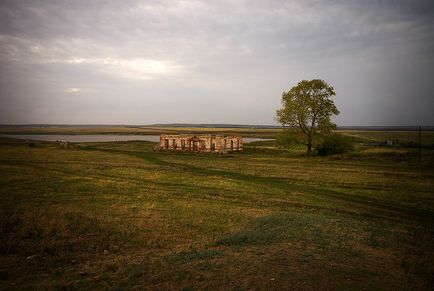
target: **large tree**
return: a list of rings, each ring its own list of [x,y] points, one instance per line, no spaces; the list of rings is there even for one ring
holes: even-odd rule
[[[307,149],[307,153],[311,155],[313,138],[318,134],[326,134],[337,127],[331,120],[332,115],[337,115],[339,112],[331,98],[335,93],[334,88],[322,80],[318,79],[313,80],[303,80],[293,87],[287,92],[283,92],[282,97],[282,108],[277,111],[277,118],[278,122],[300,132],[304,138]]]

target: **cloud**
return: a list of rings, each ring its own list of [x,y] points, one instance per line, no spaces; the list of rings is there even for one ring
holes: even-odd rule
[[[167,60],[158,60],[139,57],[131,58],[114,57],[107,51],[103,48],[84,40],[78,39],[56,40],[42,44],[31,40],[4,35],[0,35],[0,56],[7,60],[31,64],[38,64],[51,63],[77,65],[87,65],[87,67],[102,73],[110,74],[124,78],[128,78],[144,80],[150,79],[156,76],[162,76],[175,74],[182,69],[181,65],[175,64],[171,61]]]
[[[426,108],[434,109],[430,101],[432,89],[430,76],[434,75],[434,4],[427,0],[414,1],[400,0],[373,1],[313,0],[192,1],[187,0],[131,1],[124,3],[117,1],[23,1],[1,1],[0,8],[0,107],[9,112],[0,122],[10,122],[26,118],[30,121],[51,118],[48,114],[40,115],[31,111],[32,106],[46,104],[46,111],[57,112],[64,110],[59,121],[53,117],[50,122],[112,122],[113,112],[107,112],[111,108],[123,108],[115,113],[120,123],[189,122],[201,122],[274,123],[274,112],[280,104],[280,94],[302,79],[321,78],[332,83],[337,89],[336,101],[342,113],[339,120],[343,124],[366,124],[424,122],[434,123]],[[59,92],[72,85],[82,89],[80,96],[87,96],[79,100],[60,100]],[[79,102],[87,102],[89,113],[78,118],[76,112],[81,107]],[[412,113],[405,119],[398,113],[410,107]],[[410,97],[411,91],[416,89],[418,94]],[[144,111],[131,114],[140,108]]]
[[[72,88],[68,88],[64,89],[64,92],[67,93],[77,93],[83,91],[79,88],[71,87]]]
[[[151,79],[157,76],[171,75],[177,72],[181,67],[174,65],[167,61],[162,61],[139,58],[129,59],[109,58],[111,57],[103,58],[83,58],[75,57],[70,59],[52,59],[47,62],[80,65],[89,65],[94,66],[97,71],[122,77],[123,78],[127,78],[145,80]]]

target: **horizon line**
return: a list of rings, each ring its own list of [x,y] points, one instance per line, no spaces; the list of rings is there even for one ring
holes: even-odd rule
[[[100,127],[105,126],[111,126],[120,127],[124,126],[133,127],[152,127],[175,126],[197,126],[232,127],[257,127],[287,128],[289,127],[280,125],[260,124],[248,124],[226,123],[159,123],[147,124],[109,123],[2,123],[0,127],[22,127],[26,126],[35,127],[50,126],[54,127],[59,126],[74,126],[85,127],[96,126]],[[404,128],[409,128],[428,127],[434,127],[434,125],[425,125],[420,125],[337,125],[337,128]]]

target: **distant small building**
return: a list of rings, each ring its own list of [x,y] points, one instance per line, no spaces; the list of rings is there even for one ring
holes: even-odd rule
[[[166,151],[164,150],[173,151],[183,151],[206,152],[224,153],[229,152],[238,151],[242,151],[243,147],[242,139],[240,136],[204,135],[173,135],[162,134],[160,137],[160,142],[156,150]]]

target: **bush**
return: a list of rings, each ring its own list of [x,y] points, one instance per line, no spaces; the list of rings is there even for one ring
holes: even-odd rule
[[[283,148],[287,149],[290,148],[295,145],[304,143],[303,142],[303,138],[300,133],[294,130],[290,129],[284,129],[276,135],[276,139],[275,143],[278,148]]]
[[[335,154],[342,154],[349,151],[353,149],[353,146],[351,138],[338,134],[332,134],[330,135],[329,135],[324,138],[322,143],[318,146],[317,150],[319,155],[324,156]]]

